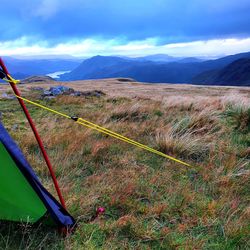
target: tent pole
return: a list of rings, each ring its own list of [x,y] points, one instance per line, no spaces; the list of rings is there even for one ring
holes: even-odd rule
[[[42,154],[49,170],[51,176],[57,193],[60,201],[63,207],[66,208],[65,202],[62,195],[61,191],[54,172],[53,169],[52,165],[49,158],[42,141],[38,132],[33,121],[25,104],[24,101],[18,98],[19,103],[21,106],[29,123],[34,134],[41,151]],[[21,96],[21,95],[16,85],[12,82],[10,82],[10,86],[12,87],[13,91],[17,96]],[[0,65],[2,68],[7,77],[8,77],[9,73],[1,57],[0,59]]]

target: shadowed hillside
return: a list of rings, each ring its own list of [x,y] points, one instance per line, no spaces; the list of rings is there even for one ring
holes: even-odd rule
[[[205,84],[211,84],[215,83],[219,85],[235,85],[250,86],[250,59],[248,58],[243,58],[235,61],[231,63],[222,69],[221,70],[217,70],[205,72],[202,73],[193,79],[194,82]]]

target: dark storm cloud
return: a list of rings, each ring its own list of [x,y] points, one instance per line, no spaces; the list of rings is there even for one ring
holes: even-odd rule
[[[206,40],[215,38],[242,37],[250,37],[250,0],[202,0],[184,0],[125,0],[74,0],[70,1],[62,0],[13,0],[11,1],[1,0],[0,31],[0,41],[11,40],[24,36],[29,37],[33,37],[38,40],[46,40],[49,44],[53,44],[91,37],[106,39],[119,37],[124,39],[124,42],[131,40],[141,40],[150,37],[158,37],[160,43],[180,42],[184,42],[196,40]]]

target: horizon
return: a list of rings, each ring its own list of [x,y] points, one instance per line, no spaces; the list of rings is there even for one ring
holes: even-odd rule
[[[100,56],[101,57],[113,57],[137,59],[146,57],[155,56],[164,56],[169,57],[175,59],[180,59],[194,58],[199,59],[203,61],[210,60],[214,60],[229,56],[231,56],[239,54],[250,53],[250,51],[245,51],[238,53],[234,54],[211,56],[186,56],[188,57],[182,56],[171,56],[167,54],[159,54],[161,53],[155,54],[147,54],[140,56],[133,56],[113,55],[102,55],[98,54],[87,57],[75,56],[70,55],[66,54],[60,54],[56,55],[48,54],[42,55],[44,54],[30,55],[21,55],[1,56],[4,58],[11,58],[19,60],[80,60],[85,60]]]
[[[200,2],[196,0],[185,1],[181,0],[177,2],[173,0],[147,0],[135,2],[131,0],[124,2],[112,0],[98,0],[94,1],[84,0],[73,0],[69,3],[65,0],[28,0],[22,1],[22,9],[19,8],[19,0],[8,1],[3,0],[4,7],[11,10],[12,15],[8,15],[8,12],[2,12],[0,19],[3,24],[0,28],[0,56],[42,56],[46,55],[55,56],[66,55],[83,58],[90,57],[97,55],[108,56],[118,56],[138,57],[157,54],[165,54],[175,57],[217,58],[229,55],[250,51],[250,2],[246,0],[229,1],[224,0],[214,3],[208,0]]]
[[[109,47],[112,49],[104,52],[102,50],[96,51],[95,49],[85,53],[71,53],[65,54],[62,52],[66,51],[77,50],[73,47],[79,47],[79,45],[72,45],[66,48],[62,49],[54,48],[55,47],[47,48],[41,48],[43,47],[36,48],[34,53],[34,47],[17,47],[5,49],[1,49],[1,53],[0,56],[6,57],[10,57],[18,59],[33,58],[43,58],[47,59],[52,58],[57,58],[59,59],[65,57],[79,59],[87,59],[96,56],[106,56],[125,57],[134,58],[157,55],[164,55],[172,57],[177,57],[184,58],[193,57],[206,60],[215,59],[237,54],[241,53],[245,53],[250,51],[250,38],[248,39],[229,39],[223,40],[201,41],[197,41],[188,43],[166,44],[168,45],[159,46],[141,50],[138,46],[138,48],[131,49],[134,53],[127,53],[129,45],[125,45],[120,48],[125,48],[125,50],[120,49],[118,55],[115,48],[116,47]],[[203,53],[200,51],[209,51],[209,53]],[[3,47],[1,41],[0,39],[0,47]]]

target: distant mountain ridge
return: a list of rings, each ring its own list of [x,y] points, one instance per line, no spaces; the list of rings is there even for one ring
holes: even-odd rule
[[[67,71],[72,70],[77,67],[80,63],[79,60],[67,59],[18,59],[10,57],[3,57],[4,60],[6,65],[13,76],[18,78],[21,79],[34,75],[44,75],[58,71]]]
[[[250,52],[220,58],[215,60],[201,61],[192,58],[187,59],[182,62],[177,61],[171,62],[157,62],[145,60],[137,60],[128,58],[101,56],[96,56],[84,61],[75,69],[68,73],[61,76],[60,80],[80,80],[104,78],[123,77],[132,78],[142,82],[161,83],[187,83],[208,84],[215,85],[213,84],[226,85],[226,84],[233,85],[245,85],[248,80],[242,78],[232,81],[225,76],[221,79],[211,76],[214,74],[235,61],[244,58],[250,58]],[[241,64],[242,74],[247,78],[248,76],[248,67],[243,67]],[[229,74],[229,70],[236,70],[235,67],[231,67],[225,70],[225,75]],[[241,61],[242,64],[248,63],[245,61]]]
[[[171,62],[178,61],[179,59],[179,58],[167,55],[168,54],[157,54],[153,55],[150,55],[142,57],[138,57],[134,59],[144,61],[163,62]]]
[[[249,86],[249,66],[250,52],[246,52],[217,59],[205,61],[199,58],[192,57],[186,58],[178,57],[174,57],[164,54],[158,54],[135,58],[116,56],[95,56],[80,62],[78,58],[62,56],[61,58],[35,59],[30,58],[22,59],[18,59],[10,57],[4,57],[7,66],[12,75],[18,79],[23,79],[35,75],[45,75],[61,71],[71,71],[60,76],[59,80],[65,81],[93,79],[110,78],[132,78],[139,82],[160,83],[187,83],[196,84],[219,85],[238,85]]]
[[[141,61],[149,61],[162,63],[177,62],[183,63],[194,62],[199,62],[204,61],[203,59],[194,57],[176,57],[170,56],[166,54],[157,54],[153,55],[149,55],[147,56],[134,58],[134,60]]]

